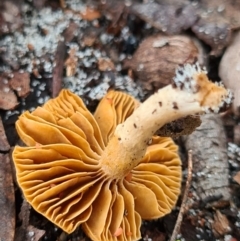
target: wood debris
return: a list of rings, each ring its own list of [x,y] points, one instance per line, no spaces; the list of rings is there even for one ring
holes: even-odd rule
[[[13,182],[12,175],[12,170],[10,161],[9,154],[0,154],[0,209],[1,217],[0,234],[0,238],[5,240],[6,241],[13,241],[15,233],[15,199]]]
[[[3,127],[1,116],[0,118],[0,151],[3,152],[8,151],[10,148],[10,146],[8,142],[7,138],[5,134],[4,125]]]
[[[226,137],[224,131],[222,122],[219,116],[213,114],[209,114],[201,117],[202,122],[201,126],[196,129],[192,134],[184,138],[185,145],[187,149],[191,149],[193,152],[193,156],[194,162],[193,171],[195,174],[192,185],[196,192],[198,197],[203,200],[210,197],[220,197],[220,199],[229,200],[230,196],[229,190],[228,169],[228,160],[226,150]]]

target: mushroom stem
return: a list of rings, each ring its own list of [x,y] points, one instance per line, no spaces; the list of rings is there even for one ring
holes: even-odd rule
[[[209,81],[205,71],[197,63],[193,65],[187,64],[178,68],[175,76],[173,80],[173,84],[159,90],[138,107],[128,119],[123,123],[118,125],[113,136],[110,140],[100,160],[102,168],[109,177],[118,179],[125,176],[140,162],[144,155],[154,133],[164,125],[170,122],[188,115],[210,113],[208,112],[213,112],[217,113],[223,107],[230,104],[232,100],[232,93],[220,84],[215,84]]]

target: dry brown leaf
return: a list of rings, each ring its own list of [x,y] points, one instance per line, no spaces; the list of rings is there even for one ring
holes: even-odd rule
[[[10,148],[10,146],[8,142],[7,137],[6,137],[4,128],[2,123],[1,116],[0,119],[0,151],[8,151]]]
[[[195,62],[198,57],[199,52],[197,48],[191,38],[187,36],[180,35],[170,36],[166,36],[162,34],[159,34],[155,36],[151,36],[145,39],[140,45],[130,60],[125,60],[123,68],[128,68],[132,69],[134,74],[140,81],[145,90],[155,90],[166,85],[170,83],[175,74],[175,70],[179,64],[190,63]]]
[[[236,175],[233,177],[234,181],[236,181],[240,186],[240,171],[238,171]]]
[[[224,235],[230,232],[231,230],[230,225],[229,227],[229,222],[226,216],[222,214],[218,209],[214,215],[214,222],[212,224],[213,232],[216,238]]]
[[[115,69],[114,63],[110,60],[112,59],[106,58],[99,58],[98,61],[98,69],[101,71],[110,71]]]
[[[6,76],[0,76],[0,109],[8,110],[13,109],[18,105],[17,97],[16,96],[13,91],[10,87],[9,82]]]
[[[14,72],[12,77],[9,82],[12,89],[16,91],[18,96],[21,97],[25,97],[29,94],[30,90],[30,78],[29,73],[25,72]]]
[[[101,13],[96,9],[88,7],[87,7],[84,9],[86,10],[80,13],[81,17],[85,20],[90,21],[97,19],[101,17]]]
[[[12,177],[12,173],[10,161],[9,154],[0,154],[0,212],[1,216],[0,235],[0,239],[2,240],[9,241],[13,241],[15,232],[15,200],[13,182]]]

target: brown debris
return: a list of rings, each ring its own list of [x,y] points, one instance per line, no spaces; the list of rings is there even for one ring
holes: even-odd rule
[[[88,7],[86,7],[84,11],[80,13],[81,17],[82,17],[82,19],[89,21],[91,21],[97,19],[101,17],[101,13],[96,9]]]
[[[8,80],[6,76],[0,76],[0,109],[9,110],[14,109],[18,104],[17,98],[13,91],[10,87],[9,81]]]
[[[62,88],[62,81],[64,66],[64,59],[66,51],[66,46],[64,41],[59,41],[55,56],[56,65],[55,66],[53,70],[53,74],[52,89],[52,97],[56,97],[59,93]]]
[[[0,17],[0,35],[3,34],[11,33],[21,28],[23,23],[21,15],[21,6],[22,0],[21,1],[15,0],[2,0],[0,3],[0,10],[1,8]]]
[[[99,29],[93,28],[89,28],[87,29],[86,29],[81,41],[81,45],[84,46],[92,47],[90,46],[92,46],[97,42],[99,33],[100,32]]]
[[[29,225],[27,229],[28,234],[27,237],[26,241],[38,241],[42,238],[46,231],[42,230],[39,229],[34,227],[31,225]]]
[[[9,81],[9,83],[12,89],[16,91],[18,96],[21,97],[25,97],[29,94],[30,90],[30,78],[29,73],[25,72],[15,72],[14,71],[13,76]]]
[[[216,213],[214,215],[214,223],[213,221],[212,226],[213,232],[215,237],[218,238],[230,232],[231,230],[230,225],[229,227],[229,222],[226,216],[223,214],[218,210],[216,210]]]
[[[193,32],[202,40],[211,46],[212,48],[211,54],[217,56],[221,54],[224,47],[228,46],[231,36],[231,31],[240,28],[240,13],[239,15],[240,7],[240,1],[220,0],[215,0],[211,1],[203,0],[197,6],[196,5],[199,17],[199,21],[192,27]]]
[[[184,135],[190,135],[195,129],[201,125],[201,120],[200,116],[189,116],[185,117],[169,123],[165,125],[160,129],[158,130],[156,134],[163,137],[170,137],[174,139]]]
[[[235,182],[237,182],[240,186],[240,171],[238,171],[233,178]]]
[[[120,1],[114,0],[112,1],[106,1],[105,4],[101,4],[100,7],[102,9],[102,13],[105,15],[108,20],[111,20],[111,22],[109,26],[108,27],[107,32],[112,34],[114,35],[118,35],[124,26],[126,26],[127,19],[128,13],[128,9],[125,4],[124,1]]]
[[[115,70],[115,68],[114,63],[110,60],[112,59],[106,58],[99,58],[98,61],[98,69],[101,71],[110,71]]]
[[[213,55],[218,56],[221,54],[224,47],[227,46],[231,38],[231,31],[230,24],[223,18],[220,15],[216,14],[212,14],[208,16],[210,17],[205,18],[201,18],[193,27],[192,25],[192,31],[195,33],[198,38],[202,40],[206,43],[211,46],[212,50],[210,54]]]
[[[72,40],[74,36],[74,34],[77,28],[77,25],[74,23],[70,23],[63,33],[64,41],[59,41],[57,49],[55,55],[55,62],[56,62],[55,66],[53,70],[52,92],[52,97],[56,97],[62,88],[62,80],[64,67],[66,50],[67,49],[66,44]],[[72,71],[74,72],[72,68],[70,72]]]
[[[0,119],[0,151],[8,151],[10,148],[10,146],[8,142],[7,138],[5,134],[5,131],[3,126],[1,116]]]
[[[77,49],[74,47],[70,49],[68,58],[66,60],[64,66],[65,64],[66,70],[66,76],[71,76],[75,75],[78,62],[78,57],[76,55]]]
[[[30,206],[28,202],[23,198],[23,201],[21,206],[21,210],[19,214],[19,219],[20,219],[22,223],[21,226],[20,226],[16,228],[16,232],[15,236],[14,241],[19,241],[26,240],[28,235],[27,234],[27,230],[29,226],[30,210]]]
[[[161,2],[157,3],[151,1],[145,4],[134,4],[131,9],[133,13],[156,28],[168,34],[178,34],[187,29],[191,27],[197,19],[196,11],[194,7],[190,4],[183,1]]]
[[[5,240],[6,241],[13,241],[15,232],[15,200],[13,182],[12,177],[12,173],[10,161],[9,154],[0,154],[0,211],[1,217],[0,234],[0,238]]]
[[[180,64],[190,63],[194,63],[198,57],[199,52],[196,46],[193,41],[189,37],[181,35],[171,36],[166,36],[162,34],[157,34],[159,35],[149,37],[144,40],[140,45],[130,60],[126,60],[124,64],[123,68],[128,68],[132,69],[134,74],[139,80],[143,87],[147,90],[155,90],[167,85],[167,84],[171,83],[173,77],[174,77],[176,68]]]

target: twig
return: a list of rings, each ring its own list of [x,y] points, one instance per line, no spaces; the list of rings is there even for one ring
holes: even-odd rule
[[[183,217],[183,215],[185,211],[185,207],[187,200],[188,195],[191,183],[192,177],[192,150],[189,150],[188,153],[188,175],[186,183],[186,185],[184,193],[182,200],[182,202],[178,216],[173,232],[171,237],[170,241],[175,241],[180,230],[181,225]]]

